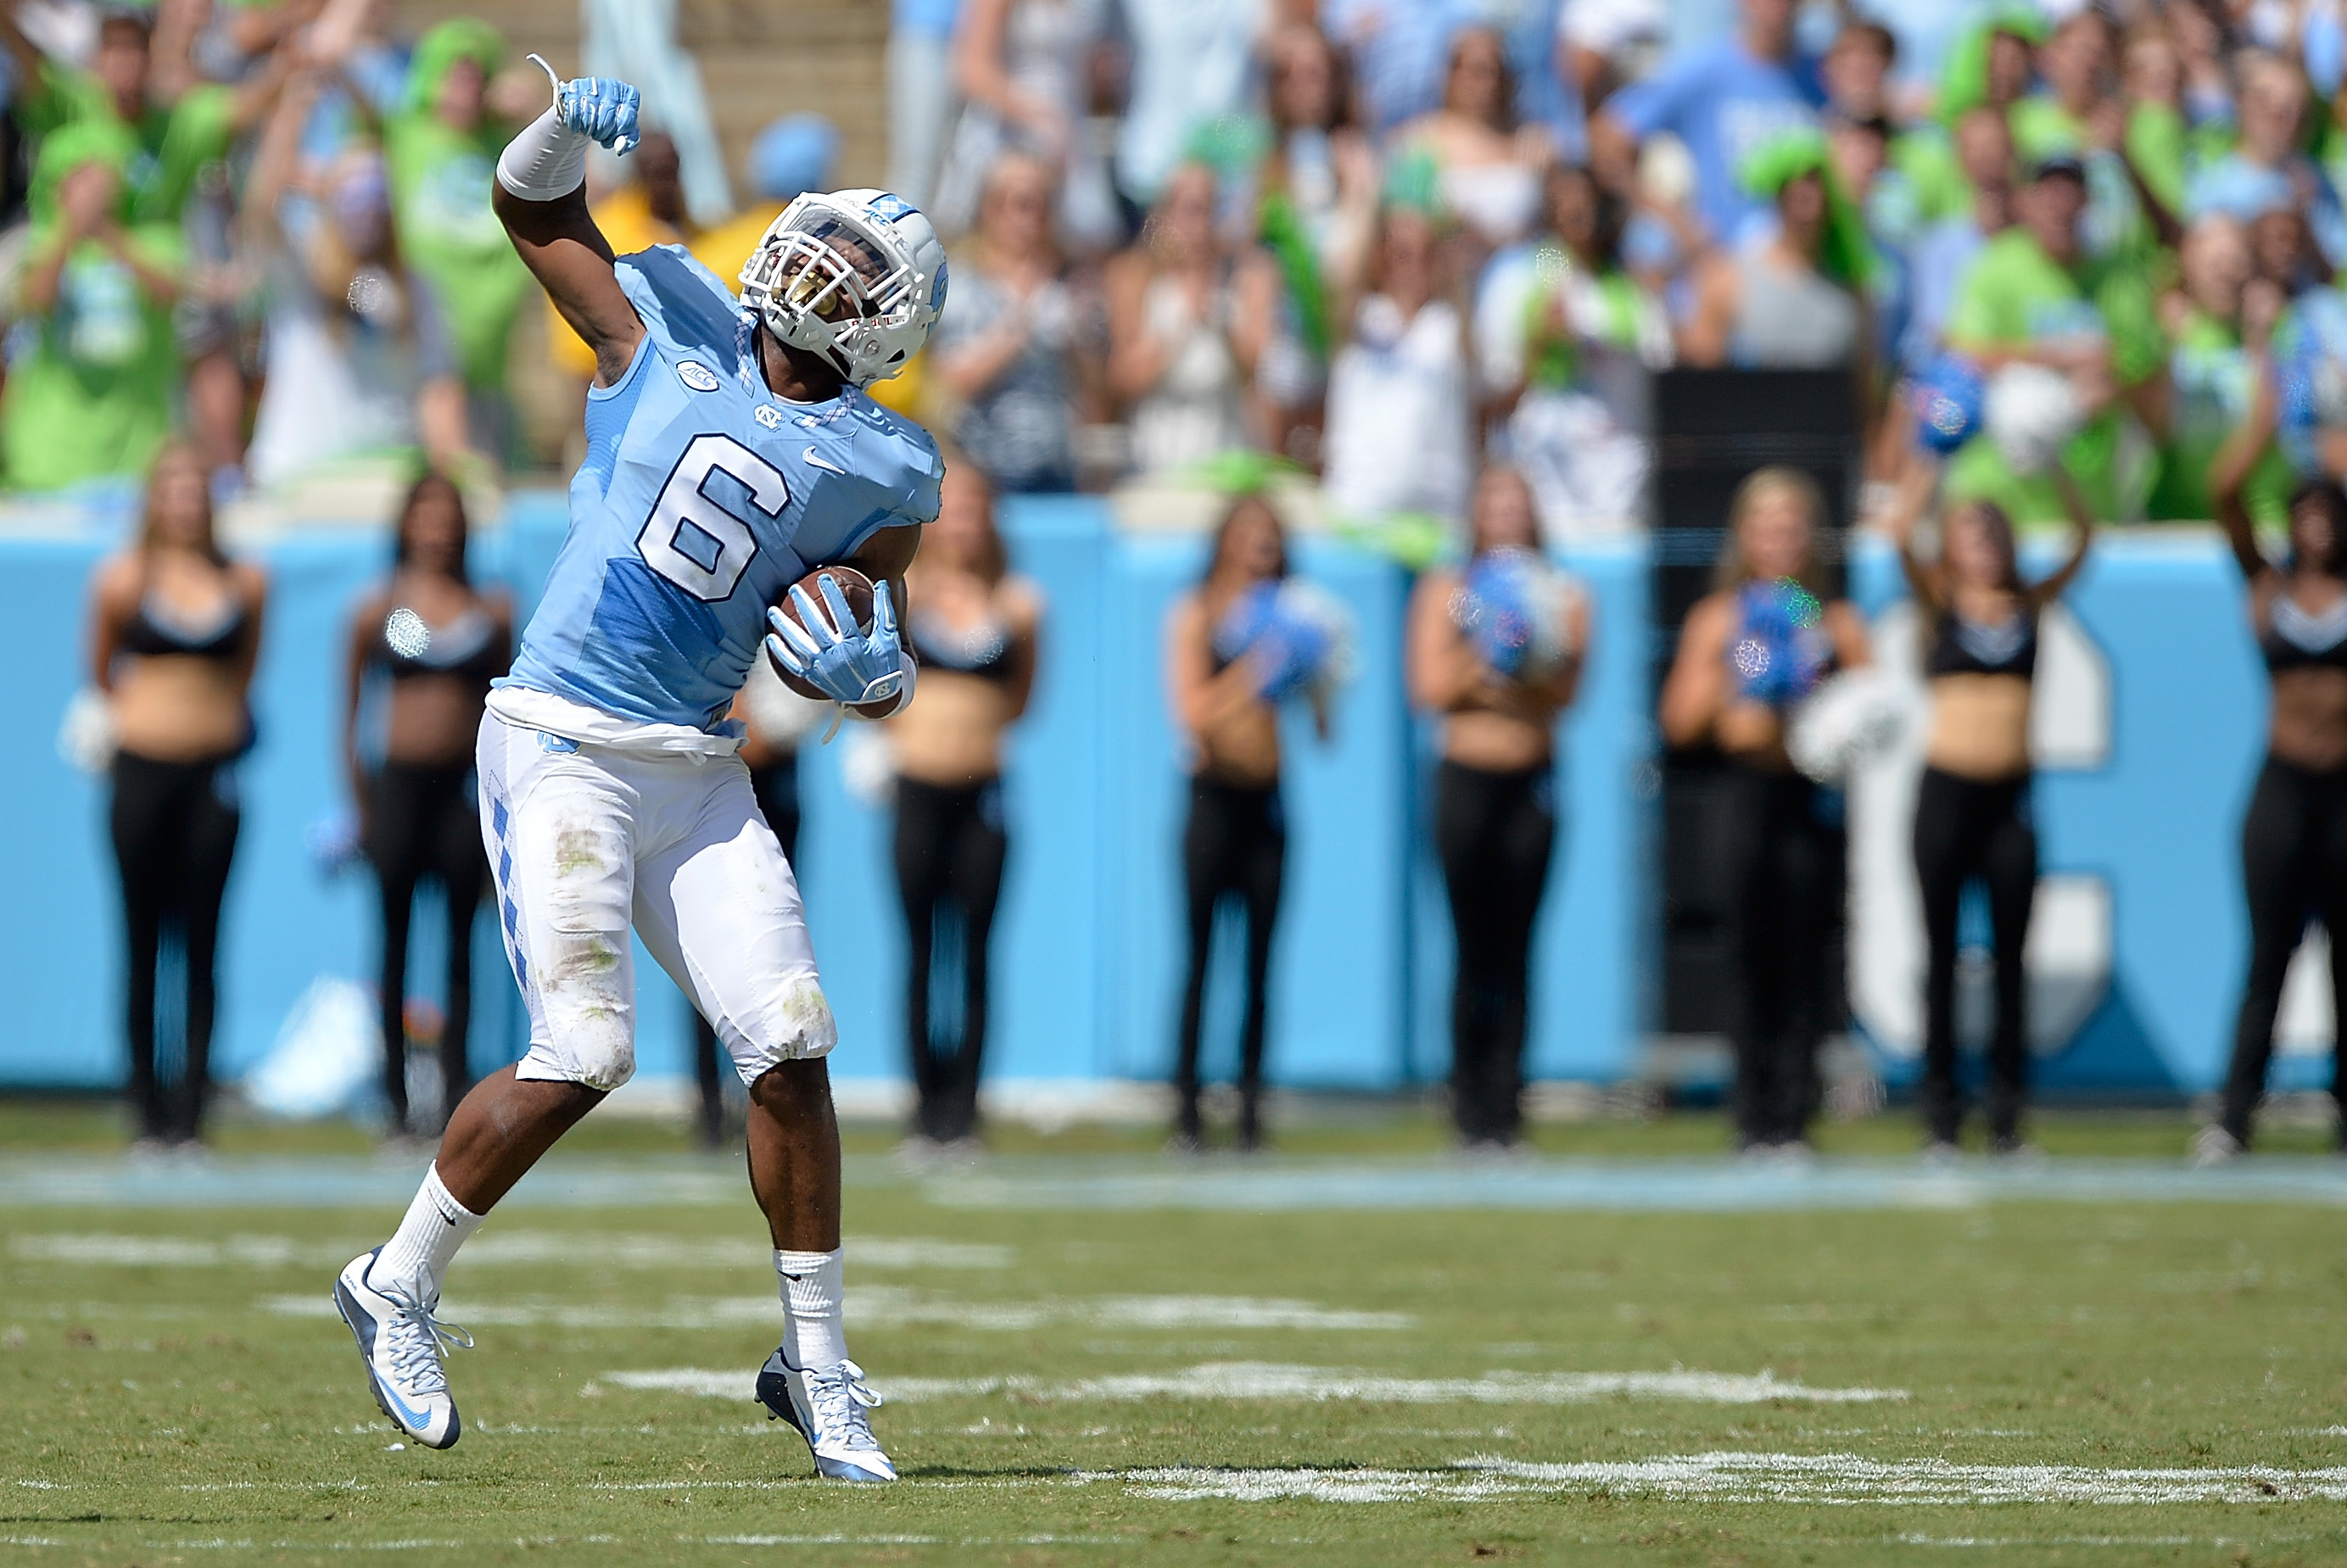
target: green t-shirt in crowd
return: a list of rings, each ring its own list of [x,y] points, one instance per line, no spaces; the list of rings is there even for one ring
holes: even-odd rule
[[[1953,349],[2013,352],[2072,341],[2095,340],[2108,343],[2114,374],[2122,386],[2134,386],[2158,374],[2168,349],[2157,322],[2149,280],[2141,266],[2089,262],[2074,272],[2053,260],[2025,229],[2014,227],[1987,241],[1961,279],[1944,332]],[[2099,517],[2116,519],[2137,516],[2148,492],[2151,466],[2139,439],[2131,438],[2132,416],[2116,405],[2093,420],[2065,448],[2063,463]],[[1956,454],[1950,466],[1947,488],[1953,498],[1993,498],[2019,523],[2060,521],[2066,514],[2052,476],[2019,476],[2010,469],[1992,442],[1977,437]]]
[[[498,390],[505,385],[508,341],[531,279],[490,205],[497,147],[489,133],[466,134],[452,129],[425,109],[397,115],[385,127],[385,149],[399,244],[406,260],[434,286],[442,305],[465,383],[475,390]]]
[[[38,331],[33,347],[11,365],[0,399],[0,459],[9,488],[25,491],[56,490],[91,478],[143,472],[169,433],[181,374],[169,307],[147,295],[131,269],[94,241],[78,243],[60,274],[57,299],[48,313],[26,318]],[[150,223],[128,231],[127,244],[155,270],[169,272],[185,268],[185,251],[176,224]],[[46,253],[44,234],[36,231],[29,253]]]
[[[134,223],[171,223],[179,219],[203,168],[225,156],[232,140],[235,91],[215,84],[193,87],[168,108],[149,102],[134,122],[121,119],[112,93],[93,74],[46,61],[36,87],[15,106],[22,125],[36,138],[66,125],[90,120],[125,125],[137,145],[125,174],[127,201]]]
[[[2014,101],[2007,114],[2017,159],[2024,170],[2037,159],[2065,153],[2078,157],[2084,165],[2088,200],[2080,226],[2086,249],[2096,256],[2153,260],[2158,251],[2156,235],[2121,159],[2090,146],[2086,125],[2048,95],[2035,94]]]
[[[1937,122],[1921,124],[1895,135],[1887,150],[1887,165],[1905,177],[1915,196],[1919,230],[1952,217],[1970,215],[1975,196],[1960,166],[1950,132]]]
[[[2177,335],[2169,357],[2168,437],[2161,448],[2159,476],[2146,513],[2153,520],[2211,521],[2215,513],[2208,476],[2217,454],[2248,414],[2256,394],[2256,374],[2233,324],[2194,309]],[[2292,467],[2279,449],[2270,446],[2250,475],[2243,503],[2260,528],[2286,527],[2288,497],[2294,483]]]
[[[2182,116],[2170,106],[2144,100],[2129,107],[2124,132],[2124,146],[2127,155],[2152,193],[2170,214],[2181,220],[2185,213],[2185,196],[2190,156],[2191,135]]]

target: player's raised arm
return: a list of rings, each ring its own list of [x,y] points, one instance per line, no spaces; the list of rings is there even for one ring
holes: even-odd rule
[[[597,355],[596,384],[612,385],[624,374],[644,334],[643,323],[617,280],[614,252],[589,214],[584,190],[588,147],[597,142],[623,156],[638,143],[639,92],[627,83],[599,77],[556,82],[554,104],[511,141],[499,159],[493,207],[526,264],[545,288],[559,313]]]

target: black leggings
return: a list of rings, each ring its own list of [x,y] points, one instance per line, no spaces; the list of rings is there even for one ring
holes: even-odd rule
[[[969,1138],[977,1130],[977,1101],[988,1022],[990,932],[1000,890],[1007,849],[999,779],[962,786],[943,786],[898,778],[894,859],[907,927],[907,987],[905,1019],[910,1066],[917,1093],[917,1131],[941,1143]],[[933,1006],[932,988],[944,992],[943,1006]]]
[[[405,1009],[410,925],[419,885],[427,879],[439,885],[446,906],[446,970],[445,1020],[438,1051],[443,1081],[442,1116],[451,1113],[469,1085],[467,1042],[472,1007],[472,931],[487,870],[470,764],[432,766],[386,763],[367,781],[368,814],[365,851],[378,879],[382,938],[379,988],[384,1052],[384,1090],[395,1127],[405,1128],[408,1119]]]
[[[1820,815],[1820,791],[1805,778],[1731,764],[1723,794],[1722,850],[1730,897],[1730,933],[1737,979],[1730,1031],[1737,1071],[1731,1103],[1739,1141],[1749,1147],[1801,1139],[1819,1100],[1817,1056],[1833,996],[1825,957],[1843,886],[1844,837]]]
[[[1985,1108],[1991,1139],[2004,1143],[2016,1137],[2027,1091],[2026,980],[2023,960],[2038,871],[2028,776],[1986,783],[1927,767],[1921,780],[1912,839],[1928,945],[1923,1071],[1919,1094],[1927,1133],[1934,1141],[1954,1143],[1963,1116],[1953,1018],[1962,890],[1975,877],[1986,886],[1992,931],[1995,999],[1994,1024],[1987,1058]]]
[[[750,770],[754,797],[786,860],[795,868],[796,846],[802,821],[796,753],[793,752],[768,767]],[[709,1021],[688,1002],[695,1038],[694,1062],[700,1097],[701,1134],[704,1143],[713,1147],[723,1141],[725,1119],[725,1080],[733,1071]]]
[[[232,760],[170,764],[121,752],[114,758],[110,830],[120,874],[128,947],[126,1030],[130,1061],[128,1091],[144,1137],[177,1140],[197,1138],[210,1086],[209,1061],[217,1006],[216,963],[220,917],[241,820]],[[159,1070],[157,1047],[158,972],[165,936],[174,938],[184,958],[181,1066],[173,1084]]]
[[[1553,770],[1545,764],[1523,772],[1496,773],[1445,760],[1437,770],[1433,829],[1450,901],[1456,940],[1456,963],[1451,1009],[1453,1108],[1460,1135],[1468,1142],[1513,1143],[1521,1130],[1520,1093],[1526,1027],[1532,934],[1547,878],[1555,834]]]
[[[1248,786],[1194,777],[1190,781],[1190,810],[1183,843],[1188,926],[1188,962],[1180,1027],[1175,1080],[1182,1131],[1194,1134],[1197,1122],[1198,1070],[1203,1009],[1216,914],[1226,899],[1239,903],[1245,921],[1245,980],[1238,1085],[1243,1100],[1243,1118],[1252,1129],[1261,1085],[1266,1029],[1266,989],[1273,932],[1281,894],[1286,838],[1284,812],[1277,785]]]
[[[2332,994],[2340,1030],[2347,1033],[2347,768],[2318,774],[2269,755],[2258,781],[2242,828],[2243,868],[2251,933],[2251,954],[2235,1037],[2220,1121],[2227,1130],[2246,1144],[2267,1072],[2284,977],[2311,915],[2320,915],[2330,935]],[[2347,1106],[2347,1084],[2342,1082],[2339,1054],[2334,1041],[2333,1095]]]

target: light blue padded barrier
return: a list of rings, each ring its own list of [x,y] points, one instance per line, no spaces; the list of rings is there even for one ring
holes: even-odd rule
[[[1005,506],[1017,563],[1050,598],[1049,643],[1034,710],[1011,746],[1009,812],[1014,842],[998,938],[992,1078],[1068,1079],[1160,1075],[1169,1065],[1179,978],[1181,780],[1160,665],[1164,610],[1200,565],[1198,542],[1117,535],[1098,503],[1081,498]],[[2046,871],[2105,877],[2114,897],[2112,985],[2101,1007],[2039,1071],[2047,1089],[2200,1090],[2221,1074],[2246,944],[2237,835],[2262,743],[2266,687],[2243,626],[2239,579],[2211,536],[2113,539],[2073,595],[2075,616],[2113,667],[2112,749],[2107,767],[2041,779],[2036,800]],[[1290,723],[1291,871],[1276,963],[1270,1065],[1277,1082],[1373,1088],[1440,1077],[1446,1064],[1447,918],[1423,837],[1429,737],[1402,707],[1398,654],[1406,584],[1398,569],[1340,546],[1312,541],[1299,550],[1300,568],[1345,600],[1359,624],[1363,667],[1340,702],[1332,749]],[[54,735],[82,672],[86,584],[99,542],[22,533],[0,538],[0,876],[1,1085],[105,1086],[120,1081],[119,936],[102,789],[58,760]],[[339,798],[336,743],[343,615],[388,559],[382,535],[336,532],[290,538],[263,552],[276,582],[256,701],[261,741],[243,770],[247,814],[226,921],[219,1070],[232,1079],[263,1054],[298,997],[322,973],[364,980],[373,964],[372,893],[362,872],[328,884],[311,866],[302,833]],[[1559,755],[1563,799],[1558,860],[1539,935],[1532,1066],[1536,1076],[1612,1080],[1631,1069],[1651,983],[1650,814],[1640,786],[1651,741],[1643,549],[1627,542],[1571,559],[1597,594],[1598,639],[1587,685]],[[803,874],[820,958],[843,1025],[842,1077],[898,1076],[901,940],[885,816],[846,797],[835,746],[809,755]],[[478,543],[481,573],[532,593],[562,534],[560,497],[520,496]],[[475,1071],[519,1054],[521,1027],[491,921],[479,921]],[[683,1000],[641,955],[642,1073],[682,1073],[688,1036]],[[1853,591],[1874,610],[1900,591],[1888,551],[1860,548]],[[1228,1071],[1232,1009],[1224,994],[1207,1064]],[[2316,1081],[2321,1063],[2284,1056],[2280,1082]]]

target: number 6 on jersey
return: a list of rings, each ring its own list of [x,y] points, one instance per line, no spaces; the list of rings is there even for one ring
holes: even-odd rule
[[[640,553],[656,573],[706,602],[728,600],[758,550],[750,527],[706,493],[712,475],[725,474],[743,487],[753,507],[775,520],[791,500],[785,478],[779,470],[728,436],[706,434],[693,437],[661,490],[636,543]]]

